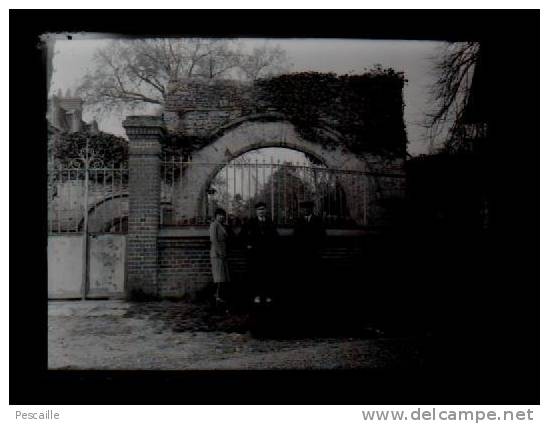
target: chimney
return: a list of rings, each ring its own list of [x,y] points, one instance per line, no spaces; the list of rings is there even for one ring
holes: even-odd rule
[[[81,110],[77,109],[73,110],[71,114],[70,131],[73,132],[79,132],[81,128]]]
[[[95,119],[91,122],[90,127],[90,132],[93,134],[97,134],[99,133],[99,129],[97,121]]]

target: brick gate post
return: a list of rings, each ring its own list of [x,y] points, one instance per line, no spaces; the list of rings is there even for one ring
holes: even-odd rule
[[[127,252],[127,285],[126,292],[127,296],[134,299],[154,297],[158,296],[158,252],[157,242],[160,218],[160,198],[161,194],[160,155],[161,149],[160,140],[164,132],[164,125],[161,117],[149,116],[128,116],[123,124],[129,139],[129,181],[128,185],[129,197],[129,206]]]

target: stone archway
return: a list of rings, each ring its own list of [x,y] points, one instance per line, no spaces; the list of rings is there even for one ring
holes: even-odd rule
[[[302,138],[291,123],[284,120],[267,122],[253,121],[245,121],[225,132],[213,142],[193,153],[192,165],[186,169],[180,182],[177,194],[173,200],[175,209],[179,219],[183,220],[203,214],[202,207],[205,194],[210,182],[223,165],[249,151],[269,147],[276,147],[292,149],[307,154],[323,164],[329,169],[345,169],[349,171],[369,171],[368,165],[364,159],[344,150],[340,147],[327,148]]]

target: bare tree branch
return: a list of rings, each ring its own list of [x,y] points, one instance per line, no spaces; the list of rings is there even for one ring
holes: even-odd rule
[[[88,104],[105,109],[134,107],[147,104],[163,105],[170,81],[184,78],[209,78],[238,77],[252,80],[286,70],[287,60],[285,52],[278,47],[270,47],[266,45],[249,53],[243,53],[239,44],[231,40],[189,38],[191,39],[165,39],[115,40],[107,46],[98,50],[94,57],[96,68],[84,76],[77,93],[82,96]]]
[[[475,66],[479,58],[479,42],[466,42],[449,44],[441,57],[435,63],[435,70],[438,75],[434,87],[432,95],[435,108],[427,117],[426,127],[432,140],[440,134],[444,126],[451,125],[450,133],[461,118],[469,97],[472,78]]]

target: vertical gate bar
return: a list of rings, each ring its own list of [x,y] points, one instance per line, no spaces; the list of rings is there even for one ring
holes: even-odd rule
[[[274,171],[273,158],[271,155],[270,160],[270,190],[271,210],[271,218],[274,222],[275,218],[274,209]]]
[[[319,201],[318,202],[318,206],[321,212],[320,213],[325,220],[325,201],[324,186],[322,182],[318,183],[317,178],[315,178],[317,171],[312,168],[309,173],[309,177],[311,181],[311,185],[318,196]]]
[[[304,198],[304,188],[302,176],[303,172],[303,168],[302,166],[303,164],[298,162],[297,175],[297,185],[298,183],[297,192],[297,217],[299,217],[301,213],[300,209],[300,203]]]
[[[308,196],[306,194],[306,179],[305,175],[306,167],[307,166],[306,162],[302,162],[302,166],[300,170],[301,191],[301,195],[300,200],[303,201],[308,200],[312,200],[315,198],[310,195]],[[305,199],[307,198],[305,197],[310,197],[310,199]],[[300,213],[300,208],[298,212]],[[299,206],[299,201],[298,204]]]
[[[211,213],[214,218],[215,218],[214,211],[211,211],[210,204],[210,196],[207,191],[206,194],[202,194],[202,200],[203,198],[202,205],[202,212],[205,217],[208,217]],[[209,188],[207,189],[211,188],[211,182]]]
[[[258,160],[256,157],[255,162],[255,189],[254,194],[257,199],[258,193]]]
[[[82,255],[83,259],[82,266],[82,279],[81,294],[82,300],[86,300],[87,285],[88,277],[88,205],[89,165],[89,140],[87,137],[86,142],[84,168],[84,190],[83,219],[84,217],[83,226],[83,232],[82,236],[83,240],[83,250]]]
[[[328,188],[329,190],[327,179],[327,175],[325,171],[318,170],[316,175],[315,173],[315,180],[319,180],[321,185],[320,185],[323,201],[322,200],[323,206],[322,204],[324,214],[327,220],[329,214],[328,211],[328,192],[329,194]]]
[[[326,183],[326,199],[327,197],[326,206],[327,214],[330,220],[331,218],[331,179],[330,174],[328,170],[327,170],[323,172],[325,177]]]
[[[167,197],[169,195],[173,210],[174,206],[174,193],[173,174],[175,171],[174,161],[174,157],[172,154],[171,159],[169,156],[165,156],[165,160],[163,164],[164,166],[164,181],[166,193]],[[170,173],[172,174],[170,179]],[[173,222],[170,223],[173,224]],[[173,218],[173,213],[172,216]]]
[[[327,219],[329,216],[329,186],[328,175],[327,171],[323,170],[319,171],[321,178],[322,184],[322,188],[324,192],[324,209]]]
[[[166,168],[167,168],[166,172],[168,172],[168,168],[171,175],[171,179],[170,190],[172,201],[172,208],[174,204],[173,196],[174,198],[175,186],[175,181],[176,165],[175,154],[172,153],[171,158],[171,163],[166,162]]]
[[[357,216],[356,210],[357,200],[357,186],[356,184],[357,174],[352,174],[350,178],[351,178],[351,188],[352,196],[350,201],[350,203],[348,199],[349,212],[351,216],[352,221],[356,221],[355,217]]]
[[[308,178],[307,174],[309,170],[310,169],[306,167],[311,165],[309,164],[304,163],[304,167],[302,168],[303,182],[303,199],[304,201],[306,197],[310,197],[312,198],[308,200],[313,200],[314,202],[317,207],[316,202],[318,198],[318,192],[317,194],[315,189],[313,192],[309,194],[309,196],[306,195],[308,188],[309,190],[308,182]]]
[[[114,226],[114,218],[115,220],[114,208],[115,196],[114,198],[115,191],[114,176],[115,178],[114,169],[115,165],[113,160],[111,167],[111,217],[110,232],[116,232],[116,230]]]
[[[288,211],[289,221],[292,222],[292,219],[295,218],[296,206],[294,201],[296,196],[296,191],[294,191],[298,188],[294,186],[296,182],[295,178],[297,178],[297,172],[296,174],[297,169],[295,164],[292,161],[288,171],[289,171],[287,176],[288,178],[288,197],[287,201],[288,205]]]
[[[280,158],[278,158],[277,161],[277,183],[276,187],[277,195],[277,223],[281,223],[282,221],[281,204],[281,175]]]
[[[52,169],[48,166],[48,193],[47,214],[48,212],[47,219],[47,226],[48,236],[51,232],[51,216],[52,212],[51,212],[53,201],[53,185],[52,181],[54,181],[52,174]]]
[[[169,175],[168,177],[169,167],[168,158],[165,154],[163,163],[162,164],[164,171],[164,175],[162,185],[163,183],[164,195],[167,199],[168,197],[173,209],[173,195],[172,188],[169,183]]]
[[[106,199],[107,193],[106,177],[106,173],[107,167],[106,169],[106,164],[104,164],[103,172],[102,191],[102,195],[103,199]],[[106,221],[107,221],[108,215],[108,211],[106,208],[102,208],[103,212],[102,213],[102,227]],[[104,227],[101,229],[104,230]]]
[[[161,171],[160,175],[161,181],[161,202],[166,200],[168,196],[167,194],[166,173],[166,157],[164,153],[163,155],[160,163]],[[160,225],[164,225],[163,216],[164,214],[161,209],[160,224]]]
[[[75,218],[74,227],[73,229],[76,234],[78,231],[79,218],[78,201],[78,190],[75,190],[73,202],[74,202],[74,214]],[[73,184],[75,185],[75,189],[78,185],[79,175],[79,170],[80,169],[76,168],[74,169]]]
[[[366,194],[366,190],[367,186],[368,178],[367,176],[363,176],[362,182],[363,190],[363,225],[366,226],[367,224],[367,213]]]
[[[306,167],[306,163],[303,163],[303,168],[302,166],[301,171],[302,190],[301,200],[306,200],[306,191],[307,185],[306,187],[307,181],[306,183],[307,178],[306,173],[307,169]]]
[[[119,166],[118,171],[120,174],[120,179],[119,177],[120,184],[116,189],[117,194],[118,198],[117,207],[118,227],[118,231],[119,233],[123,233],[122,226],[121,207],[122,195],[122,163],[120,163]],[[116,172],[113,176],[113,180],[115,178],[116,174]],[[116,217],[114,225],[116,226]]]
[[[241,163],[239,163],[240,181],[240,189],[241,201],[244,202],[244,170]]]
[[[330,195],[329,176],[327,170],[322,170],[321,172],[320,170],[321,180],[323,182],[324,198],[324,205],[325,213],[328,220],[329,218],[329,206],[330,198],[329,200]]]
[[[69,216],[67,224],[67,232],[71,232],[72,228],[70,224],[71,219],[74,217],[72,203],[72,189],[71,178],[70,167],[68,167],[67,170],[67,180],[66,178],[67,186],[67,192],[68,208]]]
[[[49,162],[48,161],[47,176],[47,181],[48,185],[47,192],[47,229],[48,235],[50,234],[51,230],[50,231],[51,223],[50,225],[51,209],[51,205],[53,201],[53,186],[52,182],[53,180],[51,172],[51,170]]]
[[[248,199],[249,211],[248,209],[249,216],[253,216],[252,213],[252,207],[251,188],[251,167],[248,165],[250,165],[248,162],[247,166],[248,172]]]
[[[309,168],[306,169],[305,172],[307,182],[310,186],[311,191],[312,189],[312,194],[314,201],[315,206],[317,207],[317,211],[319,215],[323,218],[324,214],[323,205],[323,201],[322,186],[317,183],[314,178],[314,169],[312,168],[313,164],[308,163]]]
[[[317,211],[320,216],[323,216],[322,190],[322,186],[317,186],[319,185],[315,182],[314,175],[314,170],[311,163],[308,163],[309,168],[304,169],[304,173],[305,177],[304,177],[307,183],[312,191],[312,195],[314,200],[314,203],[317,208]]]
[[[103,164],[102,173],[102,180],[100,186],[100,191],[101,189],[100,196],[101,196],[99,201],[103,201],[102,206],[105,206],[106,202],[105,201],[108,195],[107,187],[105,183],[106,169],[106,164]],[[101,222],[100,233],[105,229],[104,224],[107,220],[108,215],[108,211],[105,207],[101,207]],[[99,178],[101,181],[101,176]]]
[[[343,186],[341,183],[342,180],[345,181],[346,176],[342,174],[339,180],[339,184],[337,185],[339,194],[339,213],[342,218],[345,218],[345,211],[343,205]],[[337,178],[336,181],[337,183]]]
[[[319,210],[319,214],[324,218],[324,206],[323,189],[322,184],[319,186],[314,177],[314,173],[316,172],[313,168],[309,168],[308,172],[306,173],[308,181],[310,184],[314,193],[315,203]]]
[[[311,199],[309,199],[314,201],[314,204],[317,209],[317,213],[320,215],[321,213],[318,202],[320,197],[315,186],[312,188],[312,192],[307,196],[305,191],[309,189],[309,178],[308,173],[312,172],[309,168],[305,166],[312,166],[308,163],[304,165],[302,170],[303,180],[303,201],[307,197],[311,197]]]
[[[330,170],[330,176],[332,183],[333,188],[332,191],[332,215],[336,220],[337,218],[338,199],[337,196],[337,185],[336,178],[335,174],[333,170]]]
[[[285,220],[285,224],[287,224],[289,219],[290,208],[289,191],[288,187],[289,173],[291,172],[291,168],[289,164],[286,164],[285,167],[283,175],[284,175],[284,200]]]
[[[283,223],[286,224],[287,222],[287,186],[286,188],[287,182],[287,171],[288,169],[283,163],[282,168],[283,189],[283,197],[282,204],[284,215],[284,219]]]
[[[331,176],[329,170],[325,172],[326,183],[326,187],[327,193],[326,192],[327,201],[327,205],[326,203],[327,209],[327,214],[330,220],[331,218],[331,197],[332,193],[331,180]]]
[[[285,225],[286,221],[286,204],[285,206],[286,198],[286,169],[284,166],[284,162],[282,162],[280,166],[280,185],[279,189],[280,193],[280,223]]]
[[[54,197],[53,193],[55,193],[56,184],[55,181],[57,180],[56,175],[56,171],[54,167],[51,171],[52,179],[51,192],[52,194],[49,199],[49,203],[50,213],[48,214],[49,222],[49,230],[52,234],[53,232],[53,218],[54,207],[53,209],[54,201]]]
[[[227,197],[226,204],[226,212],[228,215],[229,211],[230,202],[229,187],[229,169],[230,165],[228,164],[227,164],[225,169],[226,169],[225,177],[226,181],[226,199]]]
[[[60,217],[61,216],[60,212],[60,208],[59,201],[56,210],[56,212],[58,224],[58,230],[59,234],[61,232]],[[62,188],[63,176],[62,172],[63,168],[62,162],[60,165],[59,172],[59,187]],[[59,196],[59,199],[61,199],[61,196]]]
[[[70,192],[70,183],[68,175],[69,175],[68,170],[71,168],[68,166],[63,169],[62,181],[64,177],[64,193],[63,197],[65,205],[62,211],[61,222],[63,223],[61,226],[61,231],[65,233],[66,232],[70,232],[70,226],[69,224],[71,215]]]
[[[352,180],[351,180],[353,191],[353,197],[351,201],[351,205],[349,208],[353,221],[356,221],[357,213],[358,197],[358,193],[357,189],[358,187],[356,181],[357,183],[358,174],[353,174]]]
[[[265,184],[265,157],[263,157],[262,164],[262,180],[261,189],[264,190]],[[263,200],[266,201],[266,199]]]
[[[160,161],[160,208],[159,225],[162,227],[164,223],[164,208],[162,205],[166,198],[165,185],[164,180],[165,182],[165,168],[164,164],[165,154],[163,154]]]
[[[314,174],[315,182],[315,186],[319,186],[317,185],[320,184],[320,191],[322,194],[322,202],[323,212],[326,219],[328,219],[328,215],[329,215],[328,211],[329,207],[328,202],[329,190],[327,174],[326,170],[317,169]]]
[[[233,190],[232,188],[233,196],[233,201],[234,201],[236,194],[236,171],[237,163],[233,163]],[[234,217],[234,210],[233,210],[232,213]]]
[[[182,193],[183,183],[183,174],[184,168],[192,166],[190,155],[188,160],[185,164],[183,154],[180,153],[178,163],[179,161],[179,176],[178,174],[179,182],[179,189],[176,193],[175,188],[175,180],[172,180],[172,208],[174,209],[174,213],[172,213],[173,218],[178,215],[175,212],[176,209],[174,205],[175,205],[174,196],[176,197]],[[174,164],[174,168],[173,173],[175,179],[175,161]],[[173,224],[177,224],[174,221]]]
[[[335,211],[336,219],[339,220],[341,216],[340,203],[340,189],[339,182],[340,182],[338,177],[337,172],[334,171],[334,177],[335,197]]]
[[[71,232],[71,227],[69,224],[72,217],[71,193],[70,174],[70,167],[66,167],[66,180],[65,178],[66,185],[66,193],[67,193],[66,197],[68,208],[67,206],[66,232]]]
[[[329,186],[330,190],[329,191],[329,214],[332,218],[333,220],[334,210],[333,203],[335,195],[334,194],[334,188],[332,187],[334,182],[333,174],[332,170],[329,170],[328,172]]]
[[[92,191],[91,189],[92,204],[94,204],[94,214],[97,215],[97,219],[99,219],[101,223],[102,221],[102,216],[100,217],[95,206],[97,194],[97,187],[99,179],[99,171],[97,168],[93,167],[94,171],[94,176],[91,185]],[[101,213],[102,215],[102,210]]]
[[[120,199],[122,196],[123,188],[123,184],[125,172],[125,171],[122,164],[122,162],[119,167],[120,179],[119,178],[120,185],[118,191],[119,191]],[[119,222],[120,231],[122,232],[123,223],[121,205],[119,202],[118,206],[118,210]],[[128,213],[129,211],[129,201],[128,203]]]

